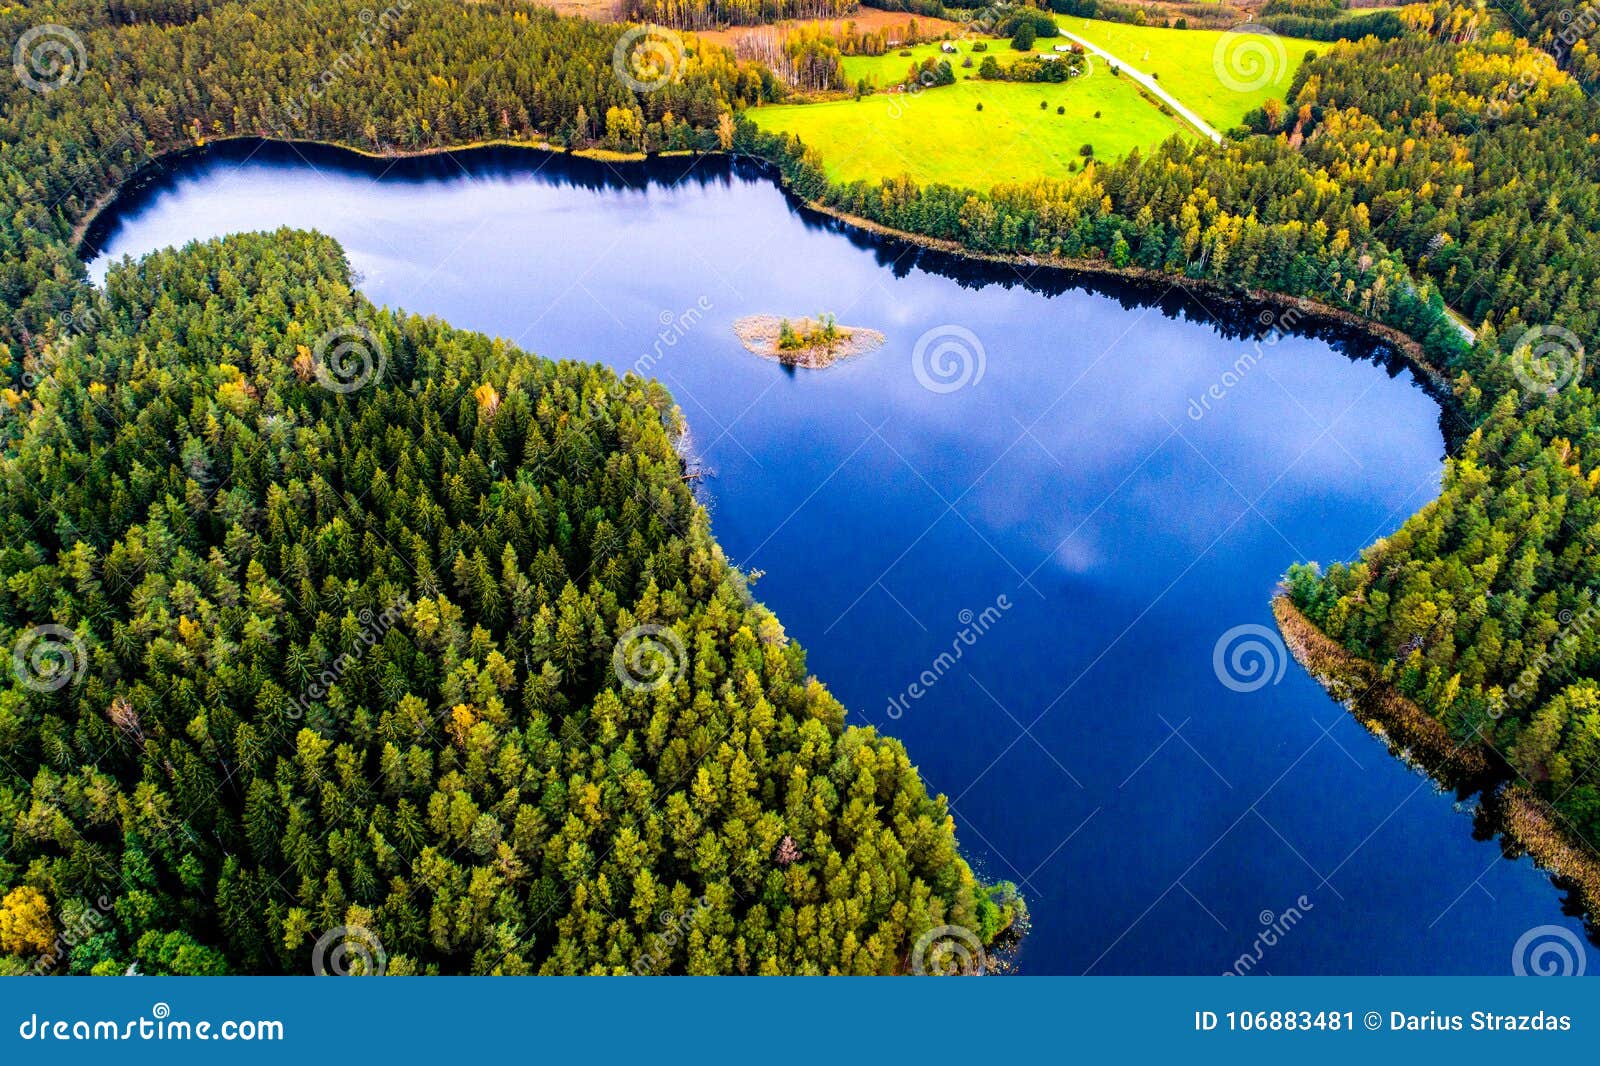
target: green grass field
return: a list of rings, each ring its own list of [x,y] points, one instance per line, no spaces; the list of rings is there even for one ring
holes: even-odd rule
[[[1102,61],[1094,60],[1091,74],[1059,85],[979,81],[975,68],[987,54],[1006,66],[1022,56],[1003,40],[987,40],[987,52],[972,52],[972,40],[961,40],[956,55],[943,54],[937,42],[915,46],[909,56],[845,57],[844,74],[852,85],[862,78],[879,87],[897,84],[928,55],[950,60],[958,83],[911,95],[879,93],[860,100],[755,108],[746,114],[762,128],[793,133],[820,152],[827,172],[833,180],[875,179],[908,175],[922,183],[938,182],[982,188],[1040,177],[1062,177],[1082,162],[1079,147],[1090,142],[1098,159],[1118,159],[1134,148],[1150,148],[1174,134],[1198,135],[1184,120],[1161,112],[1130,79],[1111,76]],[[1157,79],[1172,94],[1222,131],[1239,125],[1245,114],[1270,97],[1282,99],[1311,42],[1288,38],[1229,37],[1218,59],[1223,30],[1168,30],[1058,16],[1057,23]],[[1033,51],[1047,55],[1066,38],[1040,39]],[[1240,45],[1257,46],[1249,56],[1239,51]],[[966,56],[974,58],[972,69],[959,65]]]
[[[1059,26],[1107,50],[1131,67],[1153,75],[1173,95],[1223,132],[1240,124],[1245,114],[1272,96],[1282,101],[1308,49],[1326,49],[1327,44],[1299,39],[1251,34],[1228,34],[1227,43],[1218,46],[1227,31],[1144,27],[1057,15]],[[1259,67],[1251,64],[1257,59],[1263,61]]]
[[[1110,76],[1104,69],[1063,84],[1023,84],[981,81],[958,65],[971,46],[963,40],[960,54],[953,57],[958,83],[913,94],[878,93],[860,100],[755,108],[746,114],[762,128],[793,133],[820,151],[829,176],[835,180],[874,179],[909,175],[917,181],[983,188],[1042,177],[1063,177],[1082,162],[1081,145],[1091,143],[1099,159],[1119,158],[1135,147],[1149,147],[1191,127],[1143,98],[1131,80]],[[866,77],[881,85],[898,83],[926,55],[941,55],[937,44],[912,48],[913,56],[851,57],[843,61],[850,81]],[[990,52],[1004,65],[1021,57],[1004,42],[989,42]]]

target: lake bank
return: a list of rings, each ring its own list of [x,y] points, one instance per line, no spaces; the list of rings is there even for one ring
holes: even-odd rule
[[[1287,648],[1311,675],[1373,733],[1385,741],[1395,755],[1431,776],[1441,787],[1479,794],[1489,827],[1510,843],[1512,853],[1527,853],[1564,888],[1572,892],[1590,916],[1600,914],[1600,858],[1566,827],[1551,806],[1514,778],[1511,770],[1497,753],[1480,742],[1456,740],[1441,723],[1382,679],[1375,666],[1347,651],[1312,622],[1282,593],[1273,599],[1273,610]]]
[[[1391,349],[1423,382],[1448,418],[1440,423],[1452,448],[1470,428],[1458,410],[1448,378],[1427,360],[1419,342],[1397,329],[1319,301],[1207,279],[1196,279],[1130,265],[1119,267],[1106,260],[1055,256],[1045,258],[976,251],[953,241],[900,230],[802,198],[794,192],[776,164],[764,158],[733,153],[658,153],[654,155],[573,151],[548,142],[486,141],[406,152],[377,152],[327,140],[246,136],[210,138],[204,145],[185,144],[159,153],[144,162],[126,182],[102,196],[74,228],[71,246],[80,258],[88,258],[85,242],[122,199],[151,183],[169,168],[223,146],[277,145],[292,148],[312,148],[370,163],[418,162],[455,156],[503,152],[602,162],[620,179],[630,170],[647,175],[652,164],[667,160],[724,158],[752,165],[768,176],[797,207],[877,240],[899,243],[962,262],[1048,274],[1061,286],[1090,285],[1099,277],[1143,291],[1156,302],[1176,291],[1207,295],[1225,300],[1244,317],[1256,317],[1261,337],[1275,330],[1313,336],[1321,329],[1356,336]],[[1282,312],[1268,317],[1266,309]]]
[[[1443,425],[1448,445],[1453,448],[1472,428],[1458,408],[1450,382],[1443,370],[1429,362],[1420,343],[1406,333],[1363,316],[1302,296],[1298,297],[1262,289],[1251,289],[1212,279],[1199,279],[1131,265],[1119,267],[1106,260],[1057,256],[1042,257],[978,251],[954,241],[900,230],[805,199],[794,193],[776,165],[759,157],[748,157],[770,175],[796,204],[811,212],[863,233],[956,259],[1025,271],[1051,273],[1071,283],[1104,276],[1152,292],[1190,292],[1220,298],[1258,318],[1264,334],[1278,328],[1286,332],[1314,332],[1320,328],[1356,334],[1393,350],[1422,380],[1449,420]],[[1264,309],[1280,312],[1269,317]]]

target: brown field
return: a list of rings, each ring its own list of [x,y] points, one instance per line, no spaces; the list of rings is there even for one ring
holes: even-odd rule
[[[618,0],[544,0],[543,5],[554,9],[558,14],[570,16],[579,16],[595,21],[612,21],[617,18]]]
[[[964,32],[964,24],[946,20],[861,6],[853,15],[838,18],[803,20],[788,20],[775,24],[782,28],[790,28],[804,25],[826,27],[836,32],[852,21],[860,31],[875,32],[881,28],[903,28],[913,19],[917,22],[919,33],[924,39],[948,32],[954,35]],[[705,40],[731,48],[740,34],[759,27],[744,26],[715,31],[703,32],[696,35]]]
[[[1264,0],[1144,0],[1141,6],[1164,13],[1169,20],[1187,14],[1192,28],[1243,22],[1250,18],[1250,13],[1260,7]],[[961,33],[965,26],[956,22],[863,6],[853,15],[836,19],[790,20],[777,24],[786,27],[801,25],[827,26],[836,30],[852,20],[860,30],[873,31],[886,27],[903,28],[914,17],[924,38],[948,32],[954,35]],[[611,21],[617,18],[618,0],[539,0],[559,14],[584,17],[597,21]],[[699,37],[731,48],[737,33],[755,28],[746,26],[699,33]],[[1351,9],[1365,9],[1390,6],[1395,0],[1351,0]]]
[[[856,13],[840,18],[804,20],[785,20],[775,25],[786,28],[803,25],[828,27],[837,31],[852,21],[861,31],[875,31],[881,28],[903,28],[914,18],[923,37],[937,36],[946,32],[957,34],[966,28],[957,22],[862,6]],[[618,0],[540,0],[541,4],[563,15],[584,17],[596,21],[617,21]],[[731,47],[739,33],[759,28],[754,26],[740,26],[714,31],[699,32],[694,35],[722,46]]]

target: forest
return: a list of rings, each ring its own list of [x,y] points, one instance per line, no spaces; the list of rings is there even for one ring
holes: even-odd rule
[[[734,151],[770,159],[796,194],[832,210],[985,252],[1082,261],[1307,297],[1408,333],[1450,388],[1444,415],[1451,447],[1440,497],[1351,563],[1292,569],[1288,591],[1316,623],[1467,744],[1485,744],[1552,805],[1574,840],[1600,846],[1600,640],[1595,621],[1600,431],[1590,344],[1600,324],[1600,126],[1583,88],[1593,78],[1587,31],[1537,2],[1516,33],[1446,1],[1400,10],[1401,35],[1330,44],[1303,64],[1285,101],[1271,101],[1218,146],[1181,140],[1070,176],[977,192],[893,178],[834,187],[805,144],[760,132],[740,112],[785,90],[763,65],[690,44],[673,81],[646,93],[612,76],[615,29],[509,4],[410,0],[367,31],[354,2],[312,0],[291,20],[264,3],[64,2],[0,12],[9,40],[42,23],[75,27],[87,69],[44,92],[9,82],[0,127],[2,270],[0,644],[45,625],[82,652],[82,673],[43,693],[15,681],[0,696],[7,760],[0,784],[0,947],[17,970],[69,926],[98,930],[50,965],[71,972],[301,972],[318,933],[342,924],[379,931],[399,972],[703,972],[898,972],[915,936],[946,921],[992,936],[1017,913],[1011,889],[982,887],[958,855],[950,822],[894,742],[843,726],[843,713],[717,552],[673,454],[671,408],[655,386],[495,347],[487,340],[364,305],[336,248],[304,233],[231,239],[119,267],[102,297],[87,285],[73,243],[86,214],[144,161],[221,136],[322,139],[384,154],[490,141]],[[645,696],[606,679],[617,636],[640,624],[669,627],[692,660],[680,679]],[[338,394],[316,387],[315,338],[353,322],[399,387]],[[304,687],[338,662],[349,667],[315,700]]]
[[[887,973],[902,968],[904,947],[929,927],[955,923],[991,938],[1013,914],[1008,891],[981,888],[960,858],[943,804],[929,798],[900,744],[844,725],[844,709],[805,671],[804,656],[719,553],[672,444],[678,416],[660,386],[584,364],[550,362],[434,321],[377,311],[355,293],[340,249],[322,236],[287,231],[215,241],[120,266],[108,280],[98,328],[37,386],[40,406],[3,462],[1,620],[14,641],[24,620],[52,619],[56,656],[0,696],[0,734],[16,775],[0,789],[12,913],[40,892],[78,922],[88,901],[111,900],[103,926],[62,954],[60,968],[82,973],[306,972],[313,941],[336,926],[373,932],[391,973]],[[1,925],[13,969],[56,939],[47,917]],[[332,331],[352,340],[338,361],[318,349]]]
[[[433,321],[376,310],[355,292],[344,255],[329,239],[296,231],[233,237],[118,266],[101,292],[87,286],[70,244],[74,224],[138,160],[221,133],[282,129],[270,107],[318,62],[265,8],[223,7],[193,23],[100,27],[85,38],[107,73],[40,97],[23,89],[6,110],[7,236],[28,251],[6,260],[6,445],[0,468],[0,640],[17,663],[0,690],[0,971],[118,974],[308,973],[330,951],[391,973],[898,973],[927,931],[952,925],[990,942],[1021,913],[1011,887],[980,885],[958,852],[951,819],[896,742],[844,724],[844,710],[806,670],[804,655],[718,551],[674,445],[680,418],[659,385],[587,365],[551,362]],[[415,32],[372,46],[383,92],[356,63],[300,116],[304,136],[407,147],[520,134],[619,106],[711,146],[730,102],[761,91],[763,76],[713,56],[644,108],[611,76],[611,36],[585,22],[419,3]],[[454,105],[438,78],[410,77],[422,60],[467,74],[492,32],[515,36],[525,67],[481,68],[494,108]],[[328,4],[323,24],[358,24],[354,6]],[[236,79],[198,75],[237,62]]]

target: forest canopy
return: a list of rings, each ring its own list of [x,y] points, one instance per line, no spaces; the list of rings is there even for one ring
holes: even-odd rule
[[[543,361],[496,340],[376,309],[354,292],[341,250],[325,237],[285,230],[195,245],[119,266],[108,276],[98,329],[52,369],[12,451],[0,461],[0,640],[27,648],[27,668],[0,693],[0,738],[11,771],[0,786],[3,912],[34,931],[4,944],[13,971],[54,940],[39,898],[93,928],[52,963],[74,973],[309,972],[315,944],[333,929],[381,945],[388,973],[888,973],[905,969],[911,944],[931,927],[957,924],[990,940],[1014,915],[1010,892],[980,887],[957,852],[951,820],[894,741],[844,726],[844,709],[805,671],[803,654],[720,554],[672,443],[679,416],[660,386],[581,363]]]

